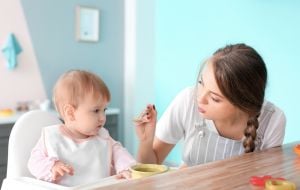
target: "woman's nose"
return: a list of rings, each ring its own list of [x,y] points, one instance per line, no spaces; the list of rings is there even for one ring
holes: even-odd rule
[[[207,98],[207,94],[204,89],[200,91],[198,91],[197,98],[197,102],[200,104],[207,104],[208,102]]]

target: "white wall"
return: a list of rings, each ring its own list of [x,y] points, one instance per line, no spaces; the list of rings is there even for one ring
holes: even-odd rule
[[[155,58],[154,51],[155,41],[154,15],[154,1],[142,0],[126,0],[125,3],[125,67],[124,71],[125,89],[124,103],[125,113],[125,147],[135,154],[137,149],[137,145],[138,145],[135,133],[135,129],[132,121],[134,117],[138,116],[143,109],[145,109],[148,103],[154,103],[154,62]]]
[[[18,65],[15,70],[10,71],[6,67],[6,61],[4,55],[0,51],[0,109],[7,108],[15,108],[17,102],[20,101],[45,100],[46,96],[45,91],[42,82],[39,70],[34,51],[32,45],[26,22],[21,5],[19,0],[5,0],[0,2],[0,44],[1,50],[4,45],[7,37],[10,32],[14,33],[19,43],[23,50],[18,57]]]

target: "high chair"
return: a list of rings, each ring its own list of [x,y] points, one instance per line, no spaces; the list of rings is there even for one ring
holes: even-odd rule
[[[32,176],[27,168],[27,163],[32,149],[37,142],[41,135],[41,131],[43,127],[47,126],[61,123],[56,113],[39,110],[34,110],[28,112],[24,114],[17,120],[12,129],[9,137],[8,152],[7,174],[7,178],[16,177],[21,177],[23,176],[32,177]]]
[[[28,169],[27,168],[27,163],[29,159],[31,151],[41,135],[41,131],[43,127],[55,124],[61,123],[57,113],[39,110],[34,110],[25,113],[17,120],[12,129],[9,137],[8,150],[7,173],[6,179],[4,180],[1,189],[5,189],[5,180],[19,178],[20,177],[29,177],[33,178]]]
[[[8,152],[7,175],[5,179],[3,180],[1,190],[13,190],[17,189],[30,190],[58,190],[62,190],[89,189],[107,185],[122,182],[116,180],[114,176],[102,179],[97,182],[89,184],[70,187],[63,186],[39,180],[36,179],[32,176],[27,168],[27,163],[29,159],[31,152],[32,148],[34,147],[41,135],[41,131],[43,127],[61,123],[57,113],[39,110],[33,110],[25,113],[17,120],[12,129],[9,137]]]

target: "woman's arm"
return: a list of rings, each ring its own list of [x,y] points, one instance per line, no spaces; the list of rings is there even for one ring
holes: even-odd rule
[[[149,104],[142,114],[136,119],[133,121],[135,122],[137,135],[140,141],[140,142],[137,155],[137,160],[142,163],[152,163],[161,164],[172,149],[174,146],[174,144],[170,144],[166,143],[155,137],[154,139],[154,137],[156,125],[156,121],[157,113],[155,109],[155,106]]]
[[[135,120],[137,135],[140,141],[137,157],[137,161],[144,163],[154,163],[161,164],[179,140],[183,138],[185,133],[186,121],[187,113],[191,113],[190,112],[195,102],[194,99],[194,87],[189,87],[180,92],[171,103],[165,111],[161,117],[159,122],[156,124],[156,111],[154,105],[148,105],[146,110],[142,113],[140,117]]]
[[[140,145],[138,151],[137,160],[142,163],[149,163],[162,164],[162,163],[173,148],[176,145],[172,144],[169,144],[162,141],[155,137],[154,142],[152,143],[140,142]]]

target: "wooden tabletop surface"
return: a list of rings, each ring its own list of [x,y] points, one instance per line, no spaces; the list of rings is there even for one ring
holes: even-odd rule
[[[140,179],[131,180],[99,188],[96,190],[108,189],[112,190],[117,189],[128,189],[132,190],[137,189],[141,190],[166,189],[196,189],[205,190],[244,189],[256,189],[254,190],[263,189],[252,186],[249,182],[250,176],[259,176],[270,175],[273,177],[282,177],[296,184],[298,190],[300,187],[300,156],[294,153],[293,149],[296,144],[300,144],[300,141],[292,143],[286,144],[281,147],[278,147],[258,152],[250,153],[235,157],[231,159],[214,162],[165,173]]]

